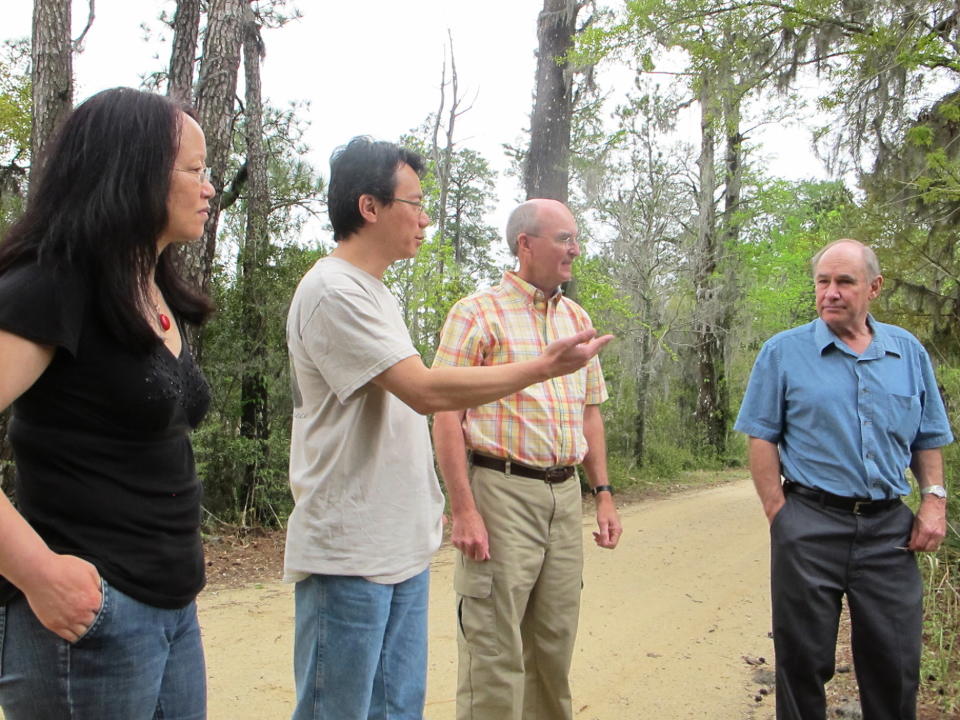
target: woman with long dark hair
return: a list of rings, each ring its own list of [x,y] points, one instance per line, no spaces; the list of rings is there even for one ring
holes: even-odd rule
[[[200,484],[196,476],[189,432],[201,421],[209,403],[209,390],[185,343],[181,322],[201,323],[210,311],[210,301],[187,285],[178,273],[172,246],[200,239],[214,192],[205,165],[205,138],[191,112],[158,95],[119,87],[96,94],[75,109],[58,133],[24,214],[0,244],[0,410],[13,405],[9,434],[15,457],[17,510],[0,492],[0,704],[7,720],[195,719],[205,717],[205,668],[194,599],[205,582],[200,527]]]

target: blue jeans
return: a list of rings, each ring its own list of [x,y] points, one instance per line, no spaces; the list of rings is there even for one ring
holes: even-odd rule
[[[103,720],[110,718],[129,720],[203,720],[206,716],[205,666],[195,602],[180,610],[161,609],[140,603],[103,582],[103,605],[87,633],[76,644],[67,642],[40,624],[22,595],[0,609],[0,701],[6,720]]]
[[[424,708],[427,660],[427,618],[429,573],[428,569],[411,578],[393,585],[378,584],[357,576],[312,575],[296,584],[295,594],[296,612],[294,657],[297,703],[292,720],[421,720]]]

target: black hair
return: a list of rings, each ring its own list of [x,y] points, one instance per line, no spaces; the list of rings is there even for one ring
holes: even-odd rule
[[[153,274],[171,309],[188,322],[200,324],[213,308],[208,298],[188,285],[179,271],[177,257],[169,248],[157,258],[157,240],[168,224],[167,200],[180,139],[181,113],[196,117],[193,111],[159,95],[127,88],[115,88],[95,94],[74,109],[52,140],[43,170],[30,189],[27,208],[0,245],[0,274],[19,263],[32,261],[51,268],[73,267],[84,273],[104,321],[119,341],[131,349],[148,350],[161,341],[143,314],[143,307],[149,303],[149,282]]]
[[[419,176],[424,168],[424,160],[418,153],[385,141],[376,141],[366,136],[359,136],[352,139],[349,143],[334,150],[330,159],[331,170],[328,188],[328,212],[334,233],[334,239],[339,242],[359,230],[365,223],[359,209],[359,197],[367,193],[386,205],[392,203],[396,184],[396,171],[403,164],[409,165]]]

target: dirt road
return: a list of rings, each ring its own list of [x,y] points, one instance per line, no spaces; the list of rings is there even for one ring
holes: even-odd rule
[[[584,533],[586,552],[583,603],[572,677],[577,720],[616,720],[704,718],[710,720],[768,720],[773,717],[773,697],[758,695],[758,676],[772,667],[772,642],[769,638],[768,545],[766,525],[749,480],[707,490],[681,494],[620,508],[625,532],[619,548],[612,552],[596,549],[590,536],[594,519],[585,514]],[[292,643],[293,607],[291,587],[277,583],[239,590],[205,591],[199,601],[208,664],[210,720],[271,720],[289,717],[292,704]],[[452,565],[455,550],[445,545],[437,555],[432,566],[430,617],[430,660],[425,720],[453,720],[455,713],[456,651]],[[743,658],[767,658],[764,666],[749,665]]]

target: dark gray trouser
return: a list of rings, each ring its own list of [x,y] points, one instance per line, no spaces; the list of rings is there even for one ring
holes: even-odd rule
[[[914,514],[900,503],[889,510],[868,516],[822,507],[814,500],[788,493],[787,503],[771,525],[771,570],[774,642],[776,657],[776,707],[778,720],[824,720],[826,716],[824,684],[834,675],[835,651],[842,595],[847,595],[851,615],[853,655],[864,720],[915,720],[919,674],[922,614],[922,587],[914,553],[897,548],[908,544]]]

